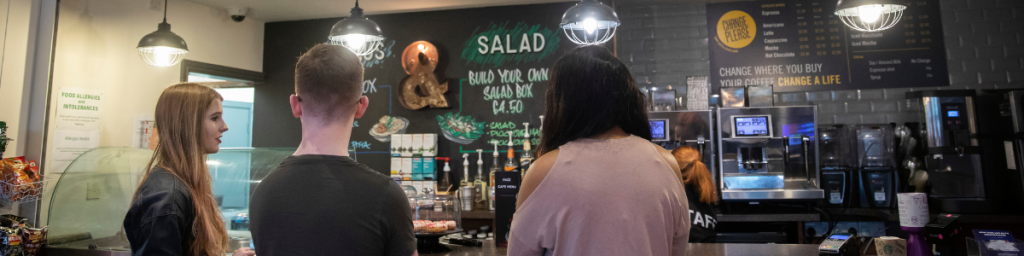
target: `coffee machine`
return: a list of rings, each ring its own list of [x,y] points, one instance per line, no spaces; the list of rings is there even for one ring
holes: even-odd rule
[[[851,126],[843,124],[836,124],[832,125],[826,125],[819,128],[819,137],[821,176],[821,186],[825,193],[826,207],[842,207],[857,206],[859,197],[854,196],[858,186],[857,177],[857,159],[850,157],[856,152],[855,131]]]
[[[680,147],[690,147],[696,149],[702,155],[702,161],[711,173],[713,178],[716,177],[716,163],[717,159],[716,155],[715,144],[712,138],[713,133],[712,126],[713,122],[711,110],[682,110],[678,111],[658,111],[648,112],[648,116],[652,131],[652,142],[670,151]]]
[[[1003,208],[1004,212],[1015,212],[1024,211],[1024,166],[1024,90],[988,90],[981,92],[978,96],[978,113],[980,138],[984,153],[982,157],[985,174],[985,187],[988,197],[997,201],[997,205]]]
[[[815,200],[824,198],[824,191],[819,187],[818,146],[816,106],[778,106],[770,107],[718,108],[719,125],[717,126],[719,147],[719,184],[722,200],[727,201],[794,200]]]
[[[933,90],[931,91],[914,91],[905,93],[910,104],[917,104],[923,112],[921,123],[925,124],[923,133],[926,144],[924,160],[930,185],[929,197],[932,205],[939,205],[942,212],[963,213],[981,213],[992,212],[993,202],[986,198],[985,187],[983,180],[981,148],[979,144],[975,102],[976,90]]]
[[[856,154],[858,163],[858,185],[860,208],[888,208],[893,206],[896,188],[898,183],[895,162],[895,153],[894,134],[892,126],[887,124],[876,124],[874,125],[861,125],[857,127],[856,132],[857,150]]]

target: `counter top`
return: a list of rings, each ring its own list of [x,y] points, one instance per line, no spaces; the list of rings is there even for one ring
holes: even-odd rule
[[[713,256],[727,256],[777,255],[793,256],[806,255],[818,255],[817,245],[811,244],[727,244],[705,243],[693,243],[688,245],[687,250],[687,255]],[[454,250],[447,253],[425,254],[419,255],[456,256],[494,256],[507,255],[506,248],[495,248],[493,240],[485,240],[482,247],[467,247],[455,245],[448,245]]]

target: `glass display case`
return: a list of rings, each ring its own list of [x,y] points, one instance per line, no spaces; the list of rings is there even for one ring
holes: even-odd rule
[[[152,150],[118,147],[102,147],[88,151],[74,160],[55,184],[47,218],[49,229],[47,252],[54,256],[92,251],[89,255],[129,255],[130,246],[122,230],[123,218],[127,212],[134,194],[152,154]],[[208,156],[207,163],[213,182],[213,191],[222,213],[229,236],[238,240],[252,238],[248,229],[248,215],[249,197],[261,180],[267,176],[282,160],[293,153],[296,148],[226,148],[217,153]],[[91,245],[96,250],[88,250]]]

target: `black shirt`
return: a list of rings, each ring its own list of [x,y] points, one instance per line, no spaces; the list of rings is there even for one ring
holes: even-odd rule
[[[413,233],[412,216],[409,202],[400,186],[390,178],[344,156],[314,155],[301,155],[287,157],[274,171],[261,181],[252,196],[250,206],[251,228],[256,252],[261,256],[290,255],[378,255],[411,256],[417,248]]]
[[[715,229],[717,224],[716,215],[717,212],[713,206],[707,203],[700,202],[700,194],[695,191],[689,186],[685,186],[687,197],[691,224],[689,242],[696,243],[715,243],[716,233]]]
[[[132,255],[172,255],[176,256],[189,255],[195,238],[192,232],[195,213],[193,198],[186,184],[167,170],[159,167],[155,167],[138,190],[133,199],[132,204],[123,222],[132,251]]]

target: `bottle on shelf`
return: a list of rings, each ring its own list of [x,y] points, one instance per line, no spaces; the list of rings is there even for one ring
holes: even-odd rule
[[[462,203],[463,211],[472,211],[473,209],[475,194],[475,189],[469,179],[469,162],[468,160],[469,154],[463,154],[463,170],[464,172],[463,179],[460,183],[461,203]]]
[[[443,171],[440,176],[438,185],[437,190],[437,194],[442,195],[448,195],[452,190],[456,189],[451,182],[450,173],[451,169],[449,165],[449,157],[435,157],[435,159],[440,161],[444,161]]]
[[[533,159],[531,141],[530,143],[529,123],[524,121],[525,131],[525,138],[523,146],[524,153],[521,156],[520,164],[521,174],[521,178],[524,177],[529,168],[531,164]]]
[[[518,166],[519,168],[517,161],[515,160],[514,147],[512,139],[512,134],[514,133],[510,131],[508,132],[507,132],[509,136],[508,147],[508,156],[507,161],[504,167],[505,171],[518,171]]]
[[[478,156],[477,165],[477,174],[475,180],[473,181],[473,185],[478,196],[475,199],[476,209],[487,209],[487,197],[483,195],[487,195],[487,183],[484,182],[483,171],[483,164],[482,155],[483,149],[477,149]]]
[[[493,141],[494,150],[493,151],[493,160],[491,168],[489,172],[489,176],[488,203],[489,209],[493,211],[495,208],[494,204],[495,196],[494,188],[495,184],[495,173],[502,171],[502,167],[499,166],[499,158],[498,141]]]

